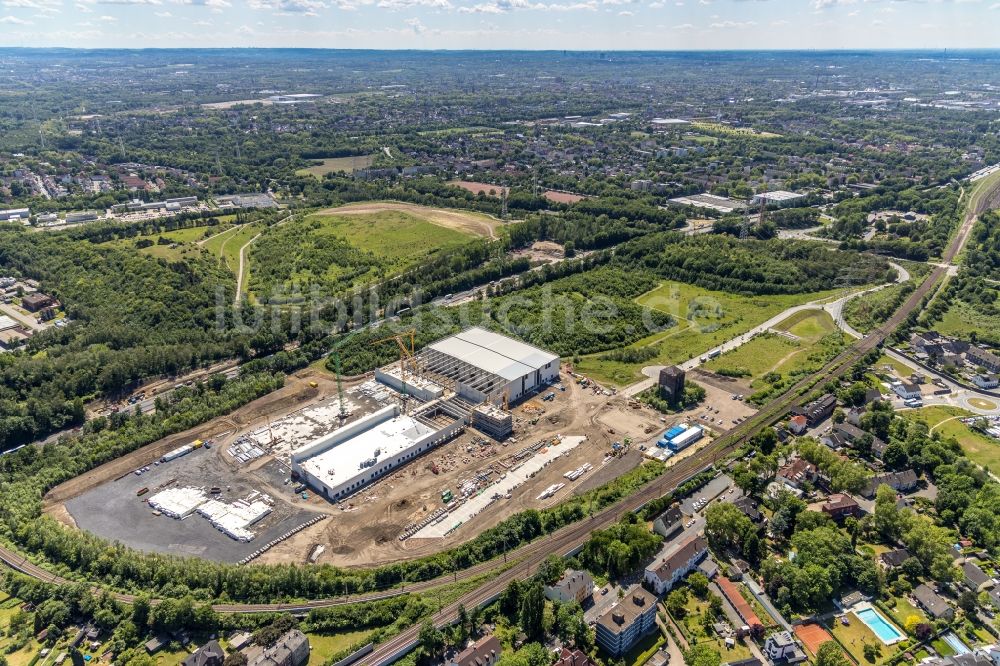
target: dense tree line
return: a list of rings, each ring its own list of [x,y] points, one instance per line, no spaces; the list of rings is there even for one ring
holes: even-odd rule
[[[813,243],[798,241],[741,241],[730,237],[705,235],[690,237],[667,233],[648,235],[623,244],[615,250],[615,261],[622,265],[651,271],[663,278],[677,280],[707,288],[749,295],[799,293],[829,289],[839,284],[860,284],[884,280],[888,270],[886,260],[851,252],[841,252]]]

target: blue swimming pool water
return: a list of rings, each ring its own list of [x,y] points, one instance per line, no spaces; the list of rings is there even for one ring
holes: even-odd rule
[[[960,640],[958,636],[953,632],[949,632],[943,636],[943,640],[954,650],[957,655],[967,654],[971,653],[970,648]]]
[[[889,644],[904,637],[901,633],[876,611],[870,607],[856,612],[855,613],[884,643]]]

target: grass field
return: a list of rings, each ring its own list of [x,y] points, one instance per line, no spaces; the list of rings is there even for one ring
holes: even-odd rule
[[[1000,337],[997,332],[1000,331],[1000,315],[991,316],[962,301],[956,300],[933,327],[938,332],[963,339],[969,339],[969,334],[975,332],[983,339],[988,339]]]
[[[310,666],[319,666],[323,664],[332,656],[362,641],[371,631],[360,631],[344,632],[332,634],[323,634],[309,633],[308,637],[311,648],[308,664]]]
[[[362,156],[354,156],[323,159],[321,164],[297,170],[295,175],[311,175],[321,180],[327,173],[339,173],[343,172],[350,173],[357,169],[364,169],[370,167],[374,160],[374,155],[364,155]]]
[[[876,362],[874,365],[875,368],[880,369],[884,366],[889,366],[900,379],[908,379],[915,370],[909,366],[883,354]]]
[[[235,273],[239,267],[239,250],[248,241],[263,230],[265,226],[258,224],[250,224],[246,225],[235,226],[225,232],[217,234],[205,243],[201,247],[215,256],[223,258],[228,268]]]
[[[495,229],[502,224],[501,220],[481,213],[451,209],[440,209],[412,204],[388,201],[353,204],[324,210],[317,214],[323,216],[367,216],[384,213],[401,212],[438,227],[444,228],[484,237],[495,237]]]
[[[666,331],[653,334],[631,345],[633,347],[658,346],[659,352],[655,358],[639,364],[629,364],[603,359],[597,354],[583,358],[577,367],[578,371],[604,383],[620,386],[629,384],[641,378],[641,368],[645,366],[683,362],[751,329],[790,307],[839,294],[837,290],[804,294],[755,297],[710,290],[679,282],[665,282],[655,289],[638,297],[636,302],[647,307],[672,314],[680,320],[678,325]]]
[[[386,211],[363,215],[322,215],[324,225],[319,233],[340,237],[359,249],[369,251],[387,260],[393,269],[401,268],[420,258],[441,250],[461,246],[470,240],[471,236],[465,232],[441,227],[408,213],[400,211]]]
[[[213,226],[201,226],[181,229],[109,241],[101,245],[124,247],[133,247],[138,240],[147,240],[152,241],[153,245],[140,249],[139,252],[152,256],[166,259],[170,261],[179,261],[197,255],[200,251],[197,242],[210,235],[219,233],[226,228],[225,224]],[[160,239],[170,240],[170,244],[158,244]]]
[[[956,407],[946,406],[930,406],[911,412],[911,418],[922,421],[935,431],[940,431],[943,437],[954,437],[959,443],[968,458],[974,462],[995,471],[1000,470],[1000,442],[973,430],[963,423],[958,417],[975,416],[970,412]]]

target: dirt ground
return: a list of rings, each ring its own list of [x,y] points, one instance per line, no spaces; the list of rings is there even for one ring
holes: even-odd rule
[[[227,455],[228,445],[242,434],[336,395],[335,380],[329,375],[309,368],[288,378],[286,387],[228,415],[148,446],[54,488],[46,498],[46,512],[72,527],[73,522],[63,503],[102,483],[115,479],[153,461],[171,449],[197,438],[216,440],[211,454],[219,456],[240,480],[258,488],[294,509],[328,514],[330,518],[304,530],[265,553],[258,561],[266,563],[306,562],[316,546],[324,546],[317,562],[345,566],[371,566],[427,555],[463,543],[516,512],[553,505],[572,495],[609,481],[642,463],[639,447],[652,444],[665,428],[683,421],[708,425],[702,415],[724,420],[724,425],[712,424],[716,431],[729,426],[731,420],[753,413],[745,403],[730,399],[730,391],[704,383],[709,399],[695,411],[666,416],[598,387],[583,387],[563,372],[564,390],[553,388],[554,398],[548,402],[536,397],[514,407],[515,433],[499,444],[470,429],[451,441],[403,467],[338,506],[310,491],[304,500],[283,483],[287,475],[269,454],[240,468]],[[461,483],[488,469],[501,474],[511,462],[511,456],[526,447],[558,435],[584,435],[585,441],[512,491],[510,499],[502,499],[444,538],[398,540],[403,528],[422,519],[441,506],[441,491],[447,488],[457,495]],[[632,448],[625,456],[610,458],[611,444],[631,437]],[[594,468],[575,481],[568,481],[563,475],[587,462]],[[542,490],[559,481],[567,485],[545,501],[537,499]]]
[[[244,406],[229,414],[150,444],[55,487],[45,497],[46,510],[52,510],[55,506],[68,500],[99,484],[112,480],[159,459],[166,452],[197,439],[222,441],[227,435],[234,436],[236,432],[253,429],[269,419],[274,419],[301,408],[306,404],[320,400],[336,393],[336,381],[328,375],[309,368],[288,377],[284,387]],[[319,385],[314,388],[309,382],[315,382]],[[215,447],[220,450],[225,447]]]
[[[391,202],[351,204],[342,207],[327,209],[319,212],[324,215],[338,215],[369,214],[387,211],[397,211],[407,213],[436,225],[490,238],[496,238],[495,229],[502,224],[501,220],[483,214],[453,210],[432,208],[414,204]]]

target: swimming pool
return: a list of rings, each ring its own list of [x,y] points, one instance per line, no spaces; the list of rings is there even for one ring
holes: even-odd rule
[[[970,654],[971,652],[970,648],[964,643],[961,640],[954,632],[950,632],[942,636],[943,640],[954,650],[956,655]]]
[[[866,608],[854,611],[855,615],[871,629],[885,645],[890,645],[904,639],[904,635],[897,629],[872,607]]]

